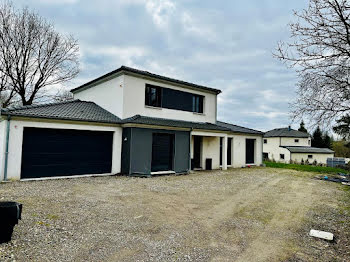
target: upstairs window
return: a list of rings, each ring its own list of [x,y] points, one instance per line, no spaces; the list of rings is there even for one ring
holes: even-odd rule
[[[203,113],[203,106],[204,96],[178,90],[146,84],[145,93],[145,105],[148,106],[170,109],[199,113]]]
[[[295,139],[295,143],[299,143],[299,139]]]
[[[194,112],[199,113],[203,113],[203,96],[197,95],[193,95],[192,110]]]
[[[148,106],[157,107],[161,107],[162,103],[162,88],[160,87],[150,85],[146,85],[145,94],[145,104]]]

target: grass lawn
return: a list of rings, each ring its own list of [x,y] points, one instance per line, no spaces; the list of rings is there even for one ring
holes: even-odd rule
[[[237,169],[196,172],[188,175],[178,176],[163,176],[151,178],[132,178],[119,176],[52,180],[29,182],[15,182],[0,184],[0,199],[17,201],[23,204],[22,219],[15,228],[12,243],[0,244],[0,261],[182,261],[233,261],[237,262],[258,261],[350,261],[350,194],[349,187],[334,183],[313,179],[315,173],[273,168],[243,168]],[[335,242],[328,242],[308,236],[310,229],[316,229],[335,233]]]
[[[266,167],[279,168],[289,169],[307,172],[327,173],[327,174],[346,173],[344,174],[350,173],[349,171],[341,168],[326,167],[316,166],[307,165],[293,164],[278,163],[266,161],[267,162],[263,162],[266,164]]]

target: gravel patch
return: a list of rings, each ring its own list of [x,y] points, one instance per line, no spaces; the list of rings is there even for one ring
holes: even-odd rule
[[[284,169],[252,168],[223,171],[199,172],[182,176],[164,176],[152,178],[110,177],[81,178],[25,182],[16,182],[0,184],[0,199],[17,201],[23,204],[22,219],[15,228],[12,242],[0,245],[0,261],[213,261],[329,261],[335,258],[339,261],[349,261],[350,257],[345,245],[350,230],[346,223],[340,223],[349,216],[347,212],[340,212],[342,203],[347,193],[335,184],[311,179],[312,175]],[[330,243],[319,242],[306,236],[311,227],[336,231],[336,236],[340,242]],[[345,230],[340,230],[339,222]]]

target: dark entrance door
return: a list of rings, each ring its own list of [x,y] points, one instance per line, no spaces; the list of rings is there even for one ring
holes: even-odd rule
[[[33,178],[74,175],[89,174],[95,174],[110,173],[112,165],[112,152],[113,132],[92,131],[59,129],[31,128],[24,128],[23,137],[22,155],[21,178]]]
[[[232,144],[233,138],[228,138],[227,153],[227,165],[232,165]]]
[[[255,139],[246,139],[246,164],[254,164],[254,157],[255,153],[254,150],[255,152],[254,146],[255,148]]]
[[[160,133],[153,133],[152,152],[152,157],[151,170],[152,172],[173,170],[174,147],[174,135],[172,134]]]
[[[202,137],[200,136],[194,136],[194,159],[193,157],[194,168],[201,168],[201,151]]]

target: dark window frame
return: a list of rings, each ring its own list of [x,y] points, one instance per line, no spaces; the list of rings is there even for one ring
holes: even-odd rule
[[[264,139],[264,144],[267,144],[267,139]]]
[[[299,139],[294,139],[294,141],[295,143],[299,143]]]
[[[202,114],[204,113],[204,100],[205,96],[183,91],[154,85],[146,83],[145,90],[145,105],[150,107],[163,108],[182,111],[195,113]],[[182,100],[177,102],[176,102],[175,98],[173,97],[179,95],[178,99]],[[155,96],[155,98],[152,98],[152,91]],[[187,101],[187,104],[183,102]]]
[[[308,159],[312,159],[313,157],[313,155],[308,155]]]
[[[285,154],[280,154],[280,159],[284,159],[283,160],[285,159]]]
[[[148,106],[160,108],[162,108],[162,87],[146,84],[145,91],[145,105]],[[153,102],[152,100],[152,90],[155,90],[155,93],[153,93],[156,96]]]

